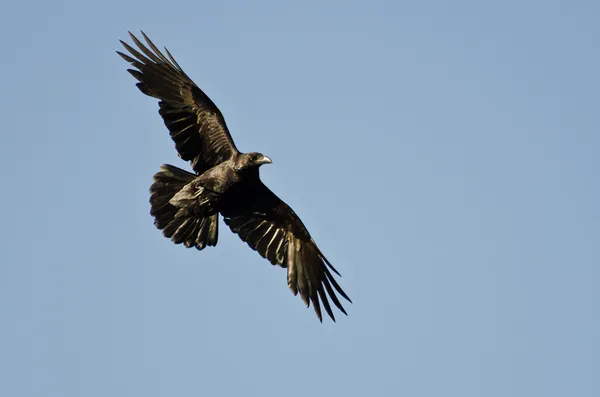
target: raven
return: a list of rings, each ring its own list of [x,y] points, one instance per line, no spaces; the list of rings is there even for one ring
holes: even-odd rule
[[[127,71],[139,81],[136,85],[143,94],[159,99],[159,113],[169,131],[180,158],[190,162],[194,174],[168,164],[161,166],[150,188],[151,215],[157,228],[175,243],[199,249],[217,245],[219,213],[223,216],[225,224],[254,250],[273,264],[287,269],[287,283],[294,295],[299,294],[308,308],[312,304],[318,318],[322,322],[321,303],[332,321],[336,321],[329,302],[329,298],[342,313],[347,314],[335,292],[352,302],[333,277],[331,271],[340,274],[325,257],[300,219],[292,209],[263,184],[259,177],[259,166],[272,163],[270,158],[258,152],[242,153],[236,148],[222,114],[215,104],[187,75],[165,47],[167,58],[142,31],[147,47],[130,32],[128,32],[139,51],[121,40],[122,44],[131,56],[118,51],[119,56],[136,68]]]

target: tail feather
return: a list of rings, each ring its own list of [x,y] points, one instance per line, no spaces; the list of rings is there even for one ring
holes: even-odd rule
[[[176,244],[183,244],[188,248],[195,247],[200,250],[208,246],[216,246],[218,239],[218,213],[200,217],[195,210],[178,207],[170,203],[171,199],[187,185],[195,179],[196,175],[170,165],[161,165],[160,171],[154,175],[154,182],[151,186],[150,193],[151,214],[155,219],[155,224],[158,229],[162,230],[165,237],[170,238]]]

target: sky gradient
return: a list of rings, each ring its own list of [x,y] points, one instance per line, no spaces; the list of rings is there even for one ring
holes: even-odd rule
[[[312,395],[441,397],[595,397],[600,395],[600,289],[600,189],[598,184],[600,135],[600,3],[592,1],[310,1],[294,4],[278,1],[143,1],[70,2],[8,2],[0,15],[0,31],[3,43],[0,152],[2,226],[0,238],[0,395],[13,397],[202,396],[301,396]],[[260,170],[263,181],[299,214],[325,255],[343,275],[339,282],[355,303],[346,305],[349,316],[321,323],[287,288],[284,270],[272,266],[221,225],[218,246],[199,252],[171,244],[153,225],[148,202],[152,176],[164,162],[183,167],[157,111],[157,101],[140,94],[120,57],[118,40],[143,29],[159,47],[167,46],[184,70],[219,105],[240,151],[260,151],[275,161]]]

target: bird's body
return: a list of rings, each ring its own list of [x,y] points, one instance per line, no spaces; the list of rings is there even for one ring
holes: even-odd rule
[[[306,228],[294,211],[261,182],[258,167],[272,162],[269,158],[257,152],[241,153],[236,148],[221,113],[216,106],[184,72],[167,50],[167,59],[144,34],[149,49],[134,36],[130,35],[142,53],[121,41],[133,57],[117,52],[136,68],[127,70],[140,82],[136,85],[145,94],[159,99],[159,111],[169,131],[181,158],[190,162],[195,174],[170,165],[163,165],[155,176],[150,191],[151,214],[155,219],[155,225],[175,243],[200,249],[217,244],[219,214],[223,216],[226,225],[253,249],[274,264],[288,269],[288,285],[294,294],[299,294],[308,307],[311,303],[321,321],[321,303],[331,318],[335,320],[328,298],[344,313],[346,313],[335,292],[350,300],[334,279],[330,270],[339,275],[319,249]]]

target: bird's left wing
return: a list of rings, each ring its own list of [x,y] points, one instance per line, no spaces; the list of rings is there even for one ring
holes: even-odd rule
[[[253,249],[273,264],[286,268],[288,285],[295,296],[299,293],[307,308],[311,302],[318,318],[322,321],[320,302],[334,322],[335,320],[328,297],[341,312],[347,314],[336,294],[336,292],[350,302],[351,300],[335,280],[331,271],[340,275],[325,257],[316,244],[300,219],[290,207],[258,180],[246,184],[235,194],[231,195],[228,203],[224,205],[221,211],[225,222],[230,228],[235,233]]]

